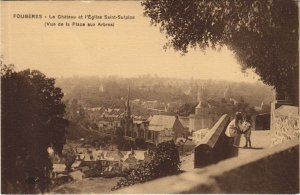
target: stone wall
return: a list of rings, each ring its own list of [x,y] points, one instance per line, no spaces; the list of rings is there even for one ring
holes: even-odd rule
[[[272,125],[271,123],[272,131],[272,145],[276,145],[284,142],[287,141],[295,139],[299,139],[299,114],[298,107],[294,106],[287,105],[283,105],[278,108],[273,110],[272,115]]]
[[[188,193],[244,193],[254,194],[269,193],[275,194],[282,193],[288,193],[295,194],[299,193],[299,145],[298,140],[293,140],[261,151],[253,155],[242,158],[237,157],[222,161],[215,165],[213,165],[175,176],[171,176],[140,184],[125,188],[113,193],[139,194],[146,193],[159,193],[168,194],[177,193],[175,194]]]

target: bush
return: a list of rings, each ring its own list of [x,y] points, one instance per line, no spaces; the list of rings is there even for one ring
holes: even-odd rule
[[[131,171],[126,177],[121,179],[117,184],[117,185],[112,188],[112,190],[116,190],[123,187],[133,185],[137,183],[141,183],[155,179],[161,177],[180,173],[180,163],[179,154],[176,145],[172,140],[167,142],[159,143],[156,149],[152,160],[148,163],[143,164],[139,165],[137,169]]]

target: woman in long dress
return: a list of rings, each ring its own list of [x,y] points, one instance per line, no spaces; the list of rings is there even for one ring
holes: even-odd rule
[[[237,112],[234,119],[231,121],[227,127],[226,132],[225,130],[225,135],[228,137],[232,138],[238,136],[240,131],[240,127],[242,123],[243,119],[243,116],[241,112]]]

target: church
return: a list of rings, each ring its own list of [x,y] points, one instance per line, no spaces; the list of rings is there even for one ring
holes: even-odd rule
[[[217,116],[212,112],[210,107],[211,107],[207,101],[207,91],[204,85],[202,85],[198,90],[197,96],[198,104],[195,109],[195,114],[190,114],[189,117],[189,132],[193,132],[198,130],[201,129],[209,129],[213,126],[217,119]]]

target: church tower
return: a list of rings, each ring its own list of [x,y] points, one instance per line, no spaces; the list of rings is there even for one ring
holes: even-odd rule
[[[195,114],[193,115],[192,113],[189,117],[189,130],[190,132],[195,131],[202,129],[211,128],[214,122],[214,117],[212,113],[210,113],[210,109],[208,105],[207,98],[207,91],[205,87],[206,86],[202,84],[200,88],[198,88],[197,96],[198,104],[195,109]]]

